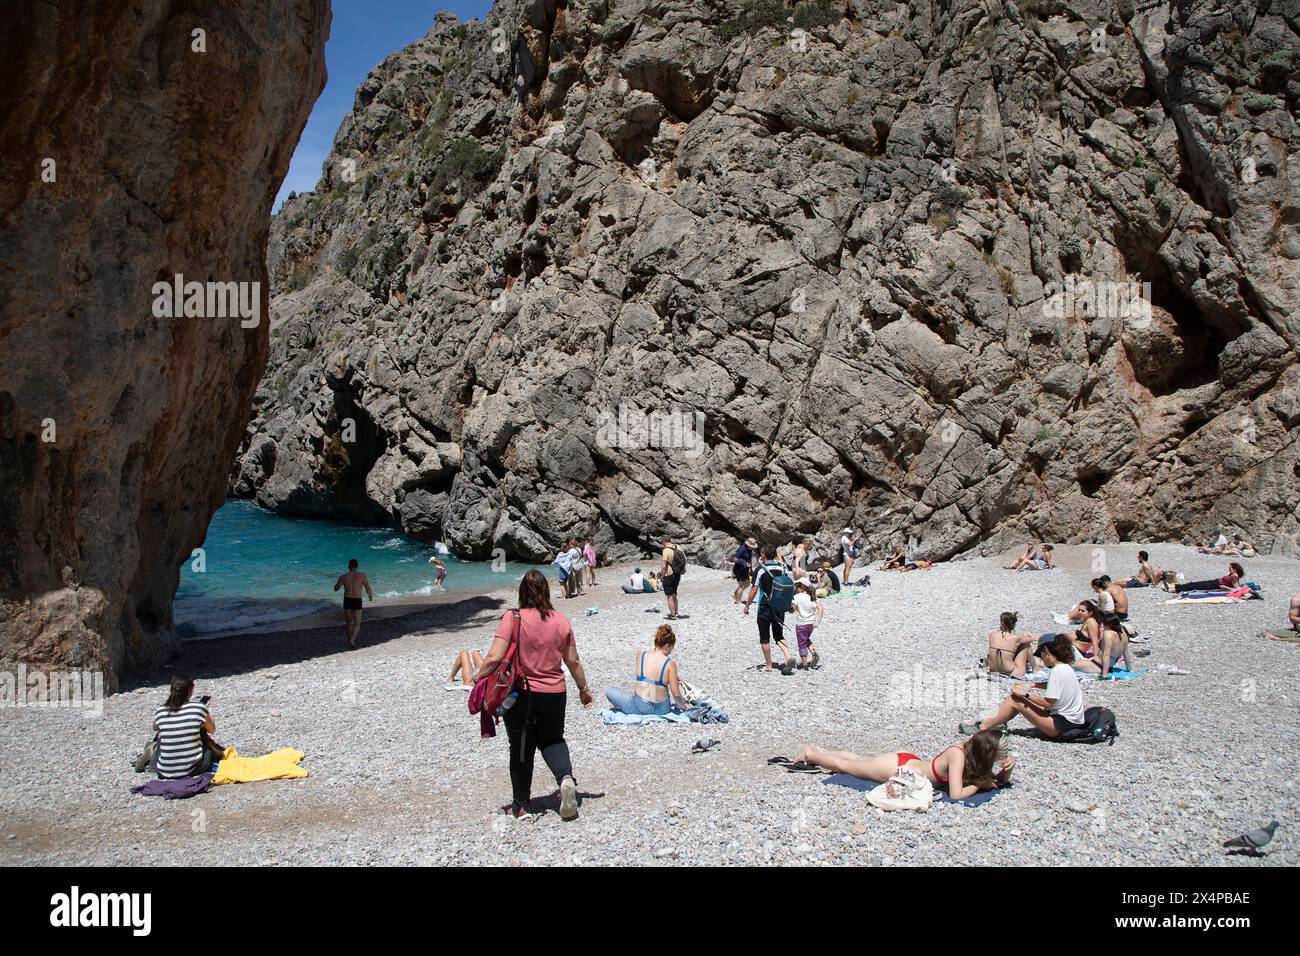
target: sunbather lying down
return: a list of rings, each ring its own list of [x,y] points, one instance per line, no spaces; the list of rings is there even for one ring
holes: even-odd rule
[[[966,799],[979,792],[1008,785],[1015,761],[1008,753],[1005,742],[999,732],[988,730],[977,733],[961,743],[950,746],[928,761],[911,752],[890,752],[863,756],[845,751],[832,751],[817,747],[806,747],[789,766],[798,770],[801,766],[813,766],[879,783],[887,782],[901,767],[909,767],[923,775],[939,788],[945,788],[952,800]],[[778,763],[783,758],[771,758]]]
[[[482,665],[483,657],[479,651],[475,650],[472,654],[466,649],[462,649],[457,656],[445,685],[445,689],[449,690],[460,689],[472,689],[474,682],[474,676]],[[458,673],[461,677],[462,683],[458,685],[456,681]]]

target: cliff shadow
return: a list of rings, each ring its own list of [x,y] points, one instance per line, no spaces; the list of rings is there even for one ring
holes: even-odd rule
[[[382,619],[363,620],[357,651],[349,649],[345,643],[342,611],[336,624],[205,639],[182,640],[178,653],[165,664],[123,677],[120,687],[121,693],[165,683],[173,673],[185,673],[198,680],[227,677],[334,655],[364,653],[367,649],[403,638],[421,635],[436,637],[473,631],[476,637],[466,643],[476,647],[485,644],[507,602],[497,597],[478,595]]]

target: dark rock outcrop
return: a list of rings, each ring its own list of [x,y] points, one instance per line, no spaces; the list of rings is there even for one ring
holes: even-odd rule
[[[212,513],[223,500],[229,463],[239,444],[266,358],[269,296],[265,260],[271,205],[312,104],[325,83],[323,50],[329,22],[329,0],[202,0],[181,5],[159,0],[68,1],[8,5],[0,16],[0,56],[6,75],[0,90],[0,156],[7,172],[0,180],[0,648],[0,658],[71,668],[103,668],[112,689],[121,670],[167,655],[175,639],[170,608],[181,564],[201,542]],[[248,309],[234,317],[157,317],[154,285],[178,274],[188,281],[241,283]]]
[[[711,2],[503,0],[482,25],[441,18],[429,35],[376,67],[339,130],[318,190],[289,202],[272,226],[275,325],[270,363],[230,489],[280,511],[386,522],[478,558],[495,549],[541,559],[566,535],[592,533],[611,556],[672,533],[706,561],[722,557],[736,536],[855,524],[875,542],[912,537],[921,556],[942,557],[1033,535],[1060,541],[1195,537],[1210,523],[1244,527],[1266,549],[1300,532],[1300,305],[1300,166],[1295,161],[1300,53],[1295,3],[1185,3],[1172,0],[969,0],[901,5],[892,0]]]

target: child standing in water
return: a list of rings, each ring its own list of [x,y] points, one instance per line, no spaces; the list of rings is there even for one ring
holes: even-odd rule
[[[446,591],[443,582],[446,577],[446,568],[444,562],[436,556],[429,558],[429,563],[433,563],[437,571],[437,576],[434,585],[439,591]]]

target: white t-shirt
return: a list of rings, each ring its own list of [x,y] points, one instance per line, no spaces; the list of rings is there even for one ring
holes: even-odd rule
[[[640,573],[634,573],[630,575],[630,586],[638,591],[644,588],[644,576]]]
[[[1079,681],[1072,667],[1065,663],[1057,663],[1050,669],[1046,687],[1043,693],[1044,698],[1055,699],[1051,712],[1075,724],[1082,724],[1084,720],[1084,703]]]
[[[1096,594],[1096,600],[1101,610],[1108,613],[1113,613],[1115,609],[1115,605],[1114,598],[1108,590],[1106,590]]]
[[[800,625],[815,623],[817,604],[805,591],[798,591],[793,600],[793,607],[795,614],[795,624]]]
[[[850,554],[853,542],[848,535],[842,535],[840,544],[844,554],[847,556]]]

